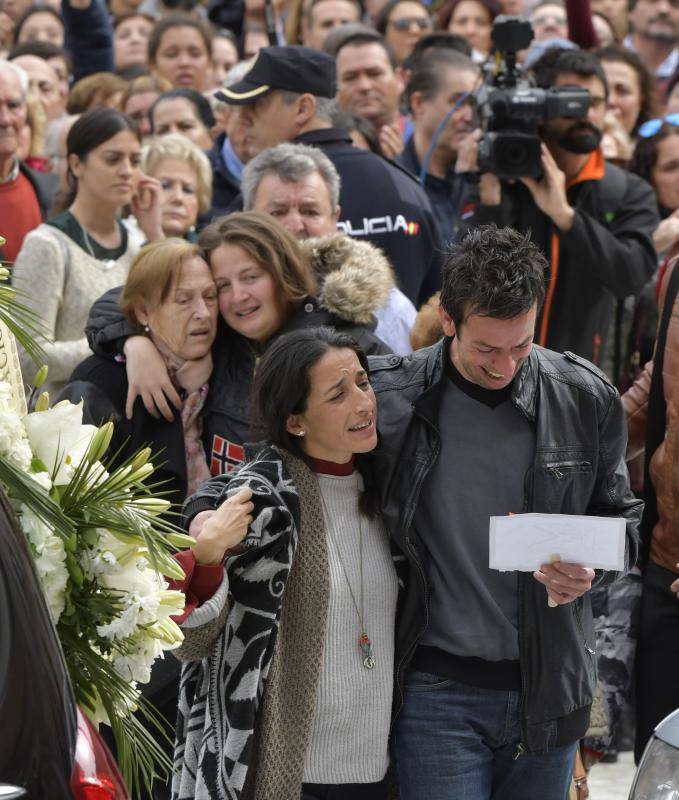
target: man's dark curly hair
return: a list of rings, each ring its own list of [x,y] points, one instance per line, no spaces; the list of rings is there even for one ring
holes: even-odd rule
[[[605,73],[600,61],[591,53],[577,49],[551,48],[534,64],[531,71],[539,88],[547,89],[553,86],[557,77],[563,74],[574,74],[582,78],[595,77],[602,82],[607,99],[609,91]]]
[[[493,224],[474,228],[458,243],[452,247],[443,269],[443,284],[439,303],[458,329],[471,314],[503,319],[511,319],[527,312],[536,304],[540,309],[545,293],[545,274],[548,264],[540,249],[531,241],[530,236],[508,227],[500,228]]]

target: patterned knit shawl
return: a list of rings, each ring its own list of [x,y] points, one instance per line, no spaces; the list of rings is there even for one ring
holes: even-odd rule
[[[206,659],[184,663],[181,679],[173,793],[174,800],[299,800],[304,764],[313,719],[325,634],[329,586],[325,533],[316,477],[302,461],[269,448],[234,474],[227,493],[247,485],[253,492],[255,526],[261,534],[261,546],[228,563],[230,603],[227,612],[220,617],[221,628]],[[301,516],[305,534],[298,537]]]

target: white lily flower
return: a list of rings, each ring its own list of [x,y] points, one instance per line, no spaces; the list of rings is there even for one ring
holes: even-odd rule
[[[82,425],[82,401],[77,405],[65,400],[50,409],[29,414],[25,417],[24,423],[32,451],[45,465],[52,476],[54,485],[67,485],[86,454],[92,438],[98,429],[93,425]]]

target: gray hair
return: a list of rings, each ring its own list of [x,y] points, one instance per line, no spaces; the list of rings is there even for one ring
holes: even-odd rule
[[[318,173],[327,187],[333,213],[338,207],[340,187],[340,177],[332,162],[322,151],[317,148],[299,144],[284,143],[262,151],[245,166],[242,176],[241,188],[245,211],[252,210],[257,191],[262,180],[266,175],[273,174],[286,183],[298,183],[311,174]]]
[[[7,69],[14,73],[18,80],[20,85],[22,100],[25,100],[29,90],[29,79],[28,75],[24,69],[8,60],[0,59],[0,70]]]
[[[332,125],[337,110],[335,97],[330,98],[313,95],[316,103],[315,117],[326,123]],[[284,105],[289,105],[295,101],[302,94],[283,90],[280,89]]]

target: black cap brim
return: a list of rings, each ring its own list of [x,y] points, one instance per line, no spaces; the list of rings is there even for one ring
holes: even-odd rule
[[[222,88],[214,93],[214,97],[223,102],[233,105],[243,105],[252,103],[269,93],[274,88],[268,85],[256,84],[247,80],[241,80],[228,87]]]

